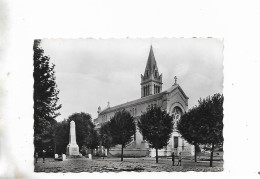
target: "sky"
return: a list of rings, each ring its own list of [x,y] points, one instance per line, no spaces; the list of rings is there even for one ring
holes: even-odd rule
[[[91,114],[92,119],[96,118],[98,106],[102,109],[106,107],[108,102],[113,106],[137,99],[141,98],[141,76],[144,72],[149,53],[150,47],[152,45],[159,72],[162,76],[163,83],[162,90],[166,90],[174,84],[174,76],[177,76],[177,82],[189,98],[189,109],[196,105],[198,100],[217,93],[222,93],[223,89],[223,42],[221,39],[207,38],[170,38],[132,39],[127,38],[123,39],[43,39],[41,45],[44,50],[46,55],[50,57],[50,62],[55,64],[56,83],[59,90],[59,101],[62,106],[60,110],[61,115],[57,118],[57,122],[67,118],[72,114],[76,112],[85,112]]]

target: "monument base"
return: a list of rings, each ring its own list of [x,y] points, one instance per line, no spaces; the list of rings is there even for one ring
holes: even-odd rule
[[[79,156],[80,155],[79,150],[79,148],[77,144],[71,145],[73,144],[68,144],[67,147],[66,155],[71,156]]]

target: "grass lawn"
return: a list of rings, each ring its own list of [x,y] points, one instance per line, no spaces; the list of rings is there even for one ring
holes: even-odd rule
[[[159,162],[157,165],[154,158],[124,158],[123,162],[120,161],[120,158],[93,158],[93,160],[88,159],[83,157],[84,158],[71,159],[67,159],[64,161],[56,161],[52,158],[47,158],[44,164],[41,158],[35,165],[35,172],[118,172],[125,171],[148,172],[158,172],[163,171],[170,172],[174,171],[181,172],[188,171],[211,172],[216,172],[223,171],[223,161],[213,161],[213,167],[209,167],[209,161],[199,161],[196,163],[188,159],[183,159],[182,166],[172,166],[172,162],[170,158],[159,158]],[[175,165],[178,163],[175,161]]]

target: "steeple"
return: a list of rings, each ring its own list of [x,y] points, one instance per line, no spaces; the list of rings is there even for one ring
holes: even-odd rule
[[[152,45],[151,45],[149,54],[146,66],[145,71],[149,71],[151,75],[152,73],[153,75],[153,73],[155,69],[155,67],[158,71],[155,59],[153,50]]]
[[[162,73],[160,76],[159,73],[155,58],[152,45],[151,45],[149,54],[144,73],[144,75],[141,75],[141,97],[144,97],[150,95],[156,94],[161,92],[162,88]]]

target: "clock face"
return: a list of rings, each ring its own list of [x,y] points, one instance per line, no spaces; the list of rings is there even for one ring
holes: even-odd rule
[[[182,113],[181,109],[178,107],[174,107],[172,111],[172,115],[174,123],[174,129],[176,129],[177,125],[177,123],[181,117]]]

